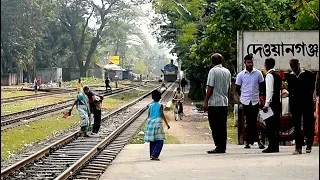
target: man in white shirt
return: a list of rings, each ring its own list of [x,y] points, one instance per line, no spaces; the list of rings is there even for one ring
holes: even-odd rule
[[[267,135],[269,143],[267,148],[261,152],[266,153],[272,153],[279,152],[279,132],[280,120],[281,110],[280,95],[280,91],[282,83],[282,80],[280,76],[275,70],[274,68],[275,64],[275,60],[273,58],[269,58],[265,60],[265,68],[267,72],[265,80],[266,85],[265,100],[266,98],[265,103],[263,109],[264,112],[268,112],[270,108],[272,110],[274,114],[266,120],[266,125]]]
[[[246,118],[246,130],[245,128],[246,134],[245,139],[246,143],[245,148],[250,148],[250,144],[253,145],[257,141],[260,149],[264,149],[264,145],[262,143],[259,139],[259,136],[257,128],[257,121],[259,110],[259,89],[262,89],[264,81],[263,76],[260,70],[253,68],[253,56],[250,54],[244,57],[245,69],[238,74],[235,82],[236,86],[236,91],[240,97],[240,101],[243,106],[243,111]]]

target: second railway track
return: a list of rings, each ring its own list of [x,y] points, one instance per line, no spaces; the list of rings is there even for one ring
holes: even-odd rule
[[[9,125],[19,122],[23,120],[27,120],[33,118],[47,114],[64,109],[69,107],[73,104],[74,100],[73,99],[69,99],[69,100],[59,102],[59,103],[44,106],[27,110],[9,114],[1,116],[1,131],[9,128],[13,128],[8,126]],[[111,92],[105,93],[105,92],[99,95],[108,96],[112,96],[121,93],[140,87],[142,85],[132,85],[132,86],[120,89],[117,89]]]
[[[116,154],[120,151],[137,128],[136,128],[141,122],[135,124],[135,120],[147,109],[147,106],[151,101],[149,93],[141,97],[114,111],[103,118],[103,122],[101,126],[100,134],[86,138],[78,137],[79,131],[73,133],[68,136],[21,161],[1,171],[1,179],[69,179],[73,178],[88,179],[96,179],[104,170],[105,166],[113,160]],[[90,178],[87,177],[91,174]]]

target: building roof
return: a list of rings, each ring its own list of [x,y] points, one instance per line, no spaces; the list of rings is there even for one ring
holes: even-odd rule
[[[109,70],[122,71],[126,71],[126,70],[117,65],[113,64],[108,64],[104,66],[104,69]]]

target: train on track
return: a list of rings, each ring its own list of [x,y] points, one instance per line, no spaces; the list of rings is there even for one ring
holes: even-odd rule
[[[175,82],[177,80],[179,71],[177,65],[176,67],[173,63],[173,60],[171,60],[171,63],[164,66],[164,69],[162,70],[164,74],[164,81],[169,82]]]

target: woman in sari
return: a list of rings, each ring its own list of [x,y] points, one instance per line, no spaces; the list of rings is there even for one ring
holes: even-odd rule
[[[87,96],[82,92],[79,92],[77,96],[77,98],[74,103],[70,111],[71,112],[74,106],[75,105],[76,105],[76,109],[78,110],[80,118],[81,136],[86,137],[88,137],[87,132],[90,131],[91,128],[89,116],[90,114],[89,100]]]

